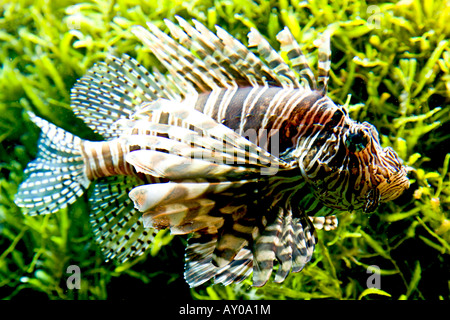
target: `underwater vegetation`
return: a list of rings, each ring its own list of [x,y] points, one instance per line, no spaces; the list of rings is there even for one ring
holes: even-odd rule
[[[248,0],[208,1],[95,1],[79,3],[72,1],[23,1],[1,4],[0,27],[0,297],[4,299],[130,299],[154,294],[161,298],[174,296],[189,299],[450,299],[450,293],[450,111],[448,106],[450,98],[450,4],[446,0],[385,2],[371,1],[252,1]],[[312,260],[301,273],[290,275],[283,284],[269,283],[261,288],[252,288],[249,280],[228,286],[206,284],[190,290],[183,279],[184,238],[171,236],[168,232],[160,232],[146,254],[123,264],[105,262],[90,230],[87,195],[54,215],[27,217],[13,202],[25,166],[36,156],[39,131],[25,114],[30,110],[82,138],[94,140],[98,137],[73,115],[70,106],[70,88],[95,62],[104,60],[109,53],[119,56],[125,52],[150,69],[158,62],[129,30],[134,25],[144,25],[149,20],[164,30],[162,19],[172,19],[176,14],[187,20],[195,18],[212,30],[216,23],[245,44],[250,27],[256,27],[276,49],[275,35],[287,25],[315,67],[317,56],[315,41],[325,29],[331,32],[332,64],[328,95],[334,102],[346,106],[352,119],[371,122],[378,130],[383,147],[392,146],[409,168],[410,188],[397,200],[382,205],[373,214],[347,213],[339,216],[339,228],[330,232],[318,231],[318,244]],[[72,281],[73,269],[80,271],[79,284]]]

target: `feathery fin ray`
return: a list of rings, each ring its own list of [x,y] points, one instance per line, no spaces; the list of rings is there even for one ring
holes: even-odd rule
[[[89,198],[89,202],[91,207],[90,216],[91,223],[96,240],[103,252],[106,260],[116,259],[123,262],[133,257],[141,255],[151,244],[158,231],[145,227],[141,218],[142,214],[135,209],[132,201],[128,196],[128,192],[137,185],[143,183],[139,179],[131,176],[114,176],[100,179],[96,183],[93,191]]]
[[[85,176],[83,158],[80,152],[80,145],[81,139],[37,116],[30,112],[28,114],[30,118],[35,124],[41,128],[41,135],[38,142],[38,151],[36,159],[29,163],[24,172],[27,178],[20,186],[14,202],[19,206],[27,208],[29,215],[53,213],[73,203],[90,186],[90,180]]]

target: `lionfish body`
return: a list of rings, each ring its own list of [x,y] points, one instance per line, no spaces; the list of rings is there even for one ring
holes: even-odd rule
[[[185,279],[193,287],[213,278],[218,283],[227,284],[245,279],[253,272],[253,285],[260,286],[267,282],[277,261],[276,283],[283,281],[290,271],[299,272],[311,258],[316,242],[314,228],[333,229],[337,223],[333,213],[351,210],[374,211],[379,203],[397,198],[409,185],[404,167],[394,151],[380,146],[376,129],[368,123],[357,123],[349,118],[344,108],[335,105],[326,95],[330,59],[329,38],[323,36],[319,50],[319,76],[316,80],[301,51],[288,29],[284,29],[277,37],[289,60],[290,65],[253,29],[249,35],[249,45],[256,48],[257,56],[218,26],[216,35],[195,20],[193,26],[177,16],[179,26],[166,20],[172,38],[149,23],[150,32],[139,26],[133,32],[145,43],[168,70],[170,74],[151,73],[128,55],[121,58],[110,57],[105,63],[98,64],[79,80],[72,91],[72,108],[89,126],[104,137],[105,141],[89,141],[83,140],[31,114],[32,119],[43,130],[38,156],[26,169],[29,178],[20,186],[16,203],[34,213],[51,213],[73,202],[94,182],[94,189],[90,197],[92,224],[98,241],[109,259],[116,257],[122,260],[143,253],[158,229],[169,228],[173,234],[191,234],[186,251]]]

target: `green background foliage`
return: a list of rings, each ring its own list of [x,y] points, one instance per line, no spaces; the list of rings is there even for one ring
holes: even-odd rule
[[[153,296],[190,299],[449,299],[450,274],[450,189],[449,168],[450,114],[448,105],[450,97],[450,6],[447,0],[386,2],[357,0],[324,1],[274,0],[165,0],[151,1],[129,0],[76,2],[68,1],[22,0],[0,4],[0,297],[4,299],[133,299]],[[96,139],[95,135],[72,114],[70,107],[70,88],[95,62],[103,60],[108,53],[132,55],[150,69],[159,64],[130,32],[131,26],[152,22],[164,29],[163,18],[173,20],[176,14],[188,19],[195,18],[210,28],[218,24],[244,43],[250,27],[255,27],[277,48],[276,34],[285,26],[289,27],[315,68],[318,53],[313,41],[326,29],[332,33],[332,70],[328,94],[336,103],[346,105],[353,119],[373,123],[379,131],[383,146],[392,146],[410,168],[411,188],[397,200],[383,205],[374,214],[348,213],[339,216],[339,228],[335,231],[318,233],[319,243],[312,260],[301,273],[293,274],[282,284],[268,283],[264,288],[253,288],[249,280],[229,286],[207,284],[190,290],[183,280],[184,239],[162,232],[145,255],[124,264],[104,262],[90,230],[87,196],[82,197],[73,205],[53,215],[29,217],[16,207],[13,200],[27,163],[35,157],[39,131],[27,118],[25,110],[30,110],[82,138]],[[67,289],[68,265],[79,265],[81,272],[81,289]],[[371,264],[380,267],[381,290],[367,289],[367,279],[372,275],[366,271]]]

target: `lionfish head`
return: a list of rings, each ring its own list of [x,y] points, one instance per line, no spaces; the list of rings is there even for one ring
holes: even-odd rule
[[[364,212],[371,212],[375,210],[380,202],[387,202],[395,199],[401,195],[403,191],[409,187],[409,181],[405,167],[395,151],[391,147],[382,148],[378,138],[378,133],[374,126],[364,121],[362,124],[356,123],[348,130],[344,136],[344,143],[348,160],[347,163],[351,164],[347,169],[349,172],[350,181],[356,181],[359,185],[360,194],[355,193],[355,198],[359,205],[363,205]]]
[[[334,148],[327,148],[333,150],[334,155],[331,161],[321,163],[324,168],[323,172],[326,177],[321,183],[315,185],[316,195],[324,205],[343,211],[363,209],[364,212],[372,212],[378,207],[379,203],[386,202],[396,199],[410,186],[406,168],[394,150],[390,147],[382,148],[378,138],[378,133],[374,126],[366,122],[360,123],[351,120],[348,130],[342,133],[341,138],[336,140]]]

